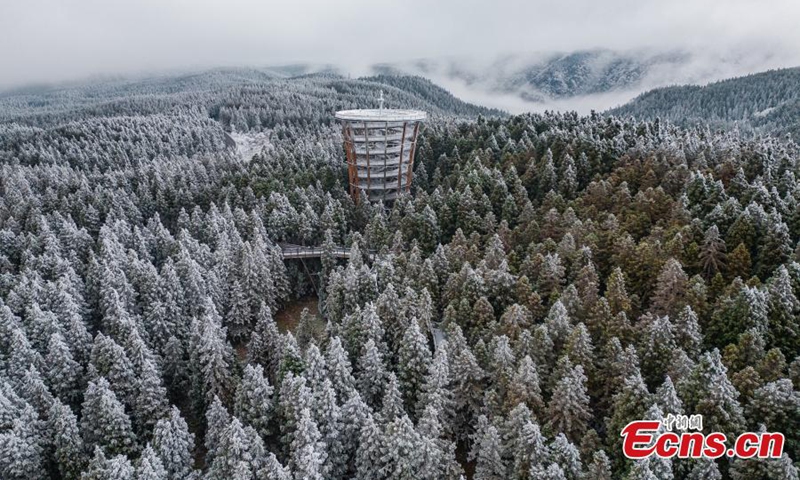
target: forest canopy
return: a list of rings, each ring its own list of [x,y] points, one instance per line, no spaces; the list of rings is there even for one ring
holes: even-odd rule
[[[375,77],[351,80],[326,74],[284,79],[258,70],[218,70],[195,75],[136,80],[114,80],[0,95],[0,477],[7,479],[461,479],[796,479],[800,444],[800,150],[791,140],[608,116],[553,113],[512,116],[464,103],[420,77]],[[331,114],[339,108],[373,107],[381,89],[389,107],[426,109],[432,118],[420,133],[412,192],[388,206],[349,198],[340,134]],[[703,414],[705,430],[735,435],[747,431],[780,431],[787,437],[784,457],[768,460],[625,459],[619,431],[630,421],[680,414]],[[294,331],[280,331],[274,315],[296,298],[317,294],[320,312],[306,312]],[[325,255],[303,264],[281,258],[281,242],[325,247]],[[268,140],[254,156],[242,157],[231,143],[235,134],[264,136]],[[447,339],[435,348],[430,328],[444,330]],[[338,259],[331,253],[339,245],[350,249],[349,260]],[[323,318],[324,328],[313,328],[315,314]]]

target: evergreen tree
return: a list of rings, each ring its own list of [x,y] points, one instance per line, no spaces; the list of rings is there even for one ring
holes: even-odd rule
[[[247,430],[242,425],[234,416],[230,423],[219,438],[214,457],[207,474],[207,479],[220,480],[229,478],[242,479],[251,479],[260,468],[261,457],[258,455],[263,454],[263,445],[259,445],[258,435],[250,436]],[[256,444],[252,441],[257,438]]]
[[[496,428],[490,425],[486,429],[476,441],[477,454],[474,478],[477,480],[499,480],[507,478],[506,467],[502,459],[502,447],[499,434]]]
[[[91,354],[91,364],[88,371],[90,378],[101,376],[105,378],[116,395],[128,405],[135,405],[138,385],[133,364],[125,351],[115,340],[100,333],[95,336]]]
[[[326,351],[326,364],[331,382],[339,398],[348,398],[355,390],[355,381],[353,377],[351,364],[338,336],[331,339]]]
[[[88,460],[80,430],[77,417],[68,406],[56,400],[51,407],[48,416],[48,431],[54,450],[54,458],[57,465],[58,471],[62,478],[69,480],[78,479]]]
[[[128,458],[124,455],[118,455],[109,459],[106,456],[103,451],[99,446],[95,446],[94,455],[87,469],[81,476],[81,480],[105,480],[109,479],[120,480],[135,480],[135,470]]]
[[[75,361],[63,336],[58,333],[52,333],[48,345],[48,351],[44,361],[51,367],[45,370],[45,376],[48,385],[53,394],[68,405],[75,406],[79,403],[80,396],[82,392],[83,370],[80,364]]]
[[[384,446],[384,438],[381,431],[371,415],[366,417],[365,422],[362,426],[359,435],[359,447],[356,454],[355,463],[356,472],[355,477],[358,480],[370,480],[383,478]]]
[[[405,415],[405,412],[399,383],[396,376],[392,371],[389,374],[388,380],[381,403],[382,407],[380,414],[384,421],[390,421],[396,417]]]
[[[147,359],[144,363],[139,382],[139,390],[136,401],[134,413],[135,422],[142,437],[149,438],[152,431],[159,419],[166,415],[168,408],[168,404],[166,391],[161,382],[161,374],[155,362]]]
[[[225,431],[231,421],[231,416],[218,397],[215,396],[206,412],[206,432],[204,442],[206,450],[206,463],[211,464],[216,454]],[[161,452],[161,443],[157,442],[158,448]]]
[[[425,338],[416,321],[412,321],[410,326],[406,330],[399,348],[398,374],[404,399],[404,403],[409,410],[416,405],[428,366],[431,361],[431,355]]]
[[[148,444],[142,452],[138,460],[136,467],[136,480],[166,480],[168,477],[168,473],[165,469],[159,457],[150,445]]]
[[[587,480],[611,480],[612,476],[611,466],[607,456],[603,450],[598,450],[593,455],[592,462],[588,466],[585,478]]]
[[[44,471],[44,440],[36,413],[28,405],[18,419],[14,418],[10,429],[0,433],[0,472],[3,478],[16,479],[40,478]]]
[[[715,462],[709,459],[702,459],[694,461],[695,463],[687,477],[688,480],[721,480],[722,476]]]
[[[605,296],[611,309],[612,314],[615,315],[620,312],[629,313],[631,308],[631,302],[627,292],[624,275],[621,269],[617,267],[612,272],[608,279]]]
[[[256,324],[248,344],[248,363],[258,363],[265,367],[270,374],[270,378],[274,381],[277,377],[279,362],[281,356],[280,347],[280,334],[273,318],[269,307],[262,301],[257,317]]]
[[[341,477],[347,466],[343,455],[344,447],[341,436],[342,428],[342,417],[341,410],[337,402],[337,397],[330,380],[326,379],[314,391],[311,411],[313,419],[317,425],[328,454],[323,470],[333,477]]]
[[[300,413],[296,431],[291,446],[290,466],[295,471],[295,480],[322,480],[325,476],[325,470],[324,466],[327,459],[327,453],[320,433],[308,409],[302,409]]]
[[[449,364],[446,344],[440,344],[436,351],[432,362],[429,366],[428,371],[421,389],[417,406],[417,414],[420,418],[427,407],[433,406],[437,412],[445,418],[451,418],[453,414],[453,401],[452,394],[449,388],[451,382]]]
[[[765,425],[768,431],[781,431],[786,433],[786,451],[791,455],[800,453],[800,435],[796,432],[800,432],[800,393],[794,390],[790,380],[784,378],[774,382],[768,383],[755,391],[749,405],[747,418],[751,420],[751,425],[755,418],[761,424]]]
[[[652,307],[655,314],[668,315],[673,317],[682,310],[687,300],[688,278],[684,271],[680,262],[671,257],[665,264],[658,276],[656,283],[656,288],[652,298]]]
[[[551,461],[559,466],[563,473],[565,478],[569,480],[579,480],[583,478],[583,467],[580,458],[579,450],[568,440],[564,434],[558,434],[549,446],[549,456]]]
[[[547,408],[547,415],[548,419],[547,426],[550,431],[565,433],[569,438],[580,439],[586,431],[588,422],[591,417],[591,411],[589,407],[589,399],[586,389],[586,377],[582,366],[578,365],[565,372],[556,385]]]
[[[81,410],[82,416],[80,426],[86,444],[102,446],[105,452],[111,455],[118,454],[133,454],[137,451],[136,438],[133,432],[130,419],[126,413],[124,407],[110,387],[109,382],[103,377],[90,382],[84,394],[84,399]]]
[[[789,273],[785,266],[781,266],[769,282],[769,327],[767,336],[769,344],[780,348],[789,355],[800,351],[800,322],[798,318],[800,314],[800,303],[793,290]]]
[[[363,401],[359,395],[355,393],[347,400],[341,408],[341,430],[339,436],[341,440],[341,447],[340,460],[344,466],[345,475],[354,475],[356,471],[356,459],[360,446],[360,434],[367,422],[372,416],[371,409]]]
[[[674,333],[677,344],[692,358],[696,358],[700,351],[703,342],[703,338],[697,315],[690,305],[686,305],[675,318],[674,323]]]
[[[643,419],[648,409],[652,404],[652,398],[641,376],[638,371],[625,379],[622,387],[613,397],[611,408],[611,416],[605,419],[606,430],[610,432],[620,432],[630,422],[637,419]],[[623,463],[621,454],[622,442],[621,437],[616,435],[607,437],[615,469],[619,469]]]
[[[533,361],[530,356],[526,356],[519,362],[519,366],[510,383],[507,398],[507,404],[510,406],[515,406],[521,403],[525,404],[533,411],[542,414],[544,407],[537,369]]]
[[[761,278],[766,278],[780,265],[784,263],[789,257],[792,251],[791,244],[791,238],[786,223],[780,220],[779,216],[775,214],[769,216],[765,224],[765,230],[756,261],[756,270]]]
[[[726,246],[725,241],[721,238],[717,225],[712,225],[705,233],[702,247],[699,258],[703,268],[706,278],[712,278],[718,271],[725,269],[726,259]]]
[[[410,480],[416,478],[417,473],[422,469],[424,459],[419,454],[422,448],[422,440],[409,418],[404,415],[389,422],[385,431],[384,456],[378,478],[384,478],[388,480]]]
[[[235,397],[234,408],[234,414],[246,424],[252,427],[265,439],[270,433],[269,425],[272,419],[273,411],[272,396],[274,389],[263,375],[263,368],[259,365],[247,365],[244,370],[243,376],[237,388]]]
[[[300,413],[305,409],[310,409],[313,405],[312,393],[306,385],[306,381],[304,377],[300,376],[296,376],[290,372],[284,378],[278,390],[278,407],[281,441],[283,445],[287,447],[291,445],[293,441],[300,417]]]
[[[226,338],[226,329],[221,325],[221,321],[211,300],[207,299],[205,303],[205,311],[200,319],[192,323],[192,338],[191,355],[193,371],[193,401],[198,402],[198,406],[211,403],[215,396],[226,402],[232,397],[234,385],[231,369],[234,363],[233,351]]]
[[[192,452],[194,448],[194,435],[189,432],[187,424],[177,408],[173,406],[170,411],[169,416],[158,421],[154,428],[152,445],[169,477],[176,479],[185,479],[191,475],[193,461]]]
[[[693,412],[703,415],[704,428],[712,428],[716,431],[724,432],[731,437],[740,432],[744,426],[744,421],[742,409],[737,399],[739,394],[730,382],[727,376],[727,369],[722,363],[719,351],[715,349],[711,352],[707,352],[701,356],[692,373],[679,386],[679,391],[684,402],[686,411]]]
[[[382,357],[373,339],[369,339],[363,346],[362,353],[358,360],[357,369],[358,373],[357,378],[357,386],[362,398],[365,400],[368,405],[377,406],[378,402],[383,394],[387,377],[387,371]]]

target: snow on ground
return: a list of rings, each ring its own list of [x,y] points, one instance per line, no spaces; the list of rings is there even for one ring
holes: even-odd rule
[[[776,109],[775,107],[771,107],[755,113],[753,116],[758,118],[762,117],[766,117],[768,115]]]
[[[236,145],[236,152],[244,160],[249,162],[253,156],[259,153],[266,148],[271,148],[271,144],[269,140],[270,131],[266,131],[264,132],[257,132],[253,133],[249,132],[244,133],[236,132],[231,132],[229,135]]]

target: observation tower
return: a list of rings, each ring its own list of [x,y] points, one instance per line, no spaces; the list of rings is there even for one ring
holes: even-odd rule
[[[350,193],[354,200],[358,201],[360,189],[365,192],[369,201],[390,201],[395,199],[403,192],[408,192],[411,186],[415,149],[420,125],[427,117],[425,111],[388,109],[383,109],[383,93],[381,92],[380,109],[365,109],[337,111],[335,116],[342,124]]]

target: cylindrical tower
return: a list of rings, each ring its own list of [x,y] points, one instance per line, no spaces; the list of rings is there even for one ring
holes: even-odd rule
[[[357,201],[359,190],[364,190],[370,201],[393,200],[402,192],[410,190],[417,135],[421,122],[428,117],[424,111],[385,109],[376,109],[349,110],[336,112],[335,116],[342,124],[345,150],[347,159],[350,194]]]

